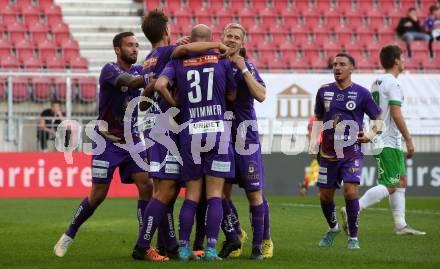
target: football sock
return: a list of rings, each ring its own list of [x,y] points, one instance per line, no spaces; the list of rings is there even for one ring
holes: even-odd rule
[[[334,201],[329,202],[325,202],[321,200],[321,205],[322,211],[327,221],[330,228],[336,228],[337,223],[336,214],[336,210]]]
[[[192,228],[194,221],[195,214],[197,209],[197,203],[191,200],[185,199],[182,205],[181,210],[179,216],[179,236],[180,246],[183,247],[189,247],[190,241],[190,236]]]
[[[378,185],[376,186],[371,188],[367,190],[363,196],[359,199],[359,202],[360,210],[363,210],[381,201],[382,199],[386,198],[389,194],[387,187],[383,185]]]
[[[95,209],[95,208],[91,206],[89,202],[87,197],[85,197],[79,206],[76,212],[70,225],[65,233],[70,237],[73,239],[75,236],[80,226],[94,213]]]
[[[349,236],[350,238],[357,239],[358,233],[359,211],[360,213],[359,203],[359,199],[357,198],[355,199],[349,200],[345,199],[348,224]]]
[[[215,248],[219,232],[223,214],[222,203],[221,198],[217,197],[213,197],[208,200],[205,223],[206,227],[207,247]]]
[[[395,192],[394,193],[390,195],[389,200],[393,215],[396,229],[401,229],[407,226],[407,224],[405,220],[405,188],[397,188]]]

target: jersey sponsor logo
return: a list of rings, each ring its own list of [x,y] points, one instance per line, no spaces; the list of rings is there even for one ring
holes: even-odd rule
[[[165,166],[165,173],[172,174],[179,174],[180,172],[180,168],[179,164],[169,163],[168,165],[168,162]]]
[[[319,173],[326,174],[327,172],[327,167],[322,167],[322,165],[319,169]]]
[[[209,63],[218,63],[219,60],[217,55],[207,55],[203,56],[195,58],[191,58],[183,61],[183,63],[182,63],[184,67],[197,66],[203,65]]]
[[[324,92],[324,96],[333,97],[334,96],[334,92]]]
[[[151,129],[155,126],[156,118],[155,116],[151,117],[145,117],[143,122],[144,126],[144,130]]]
[[[150,172],[159,172],[160,170],[161,164],[158,162],[150,162]]]
[[[109,168],[109,162],[107,161],[97,160],[93,160],[92,162],[92,166],[96,166],[101,167]]]
[[[328,180],[327,179],[327,175],[325,174],[319,174],[318,177],[318,183],[325,184],[327,184]]]
[[[327,112],[329,112],[330,108],[331,101],[329,100],[324,100],[324,105],[326,113]]]
[[[350,95],[349,94],[348,99],[355,100],[357,99],[357,95]]]
[[[356,107],[356,102],[352,100],[350,102],[349,100],[346,104],[346,108],[349,110],[354,110]]]
[[[211,168],[212,171],[221,172],[230,172],[231,166],[231,162],[226,162],[214,160],[212,163]]]
[[[333,99],[333,97],[324,97],[324,100],[327,100],[332,101]]]
[[[344,95],[342,94],[338,94],[336,98],[336,101],[344,101]]]
[[[95,178],[107,178],[108,170],[103,168],[100,168],[92,167],[92,177]]]
[[[224,132],[224,125],[223,121],[219,120],[214,120],[216,121],[203,121],[189,124],[189,134],[193,135],[194,134],[211,133],[220,132]]]
[[[171,155],[167,155],[166,158],[166,162],[178,162],[177,158],[175,156]]]
[[[153,57],[151,58],[150,58],[144,61],[144,65],[143,68],[146,69],[150,68],[156,65],[158,60],[158,58],[157,57]]]

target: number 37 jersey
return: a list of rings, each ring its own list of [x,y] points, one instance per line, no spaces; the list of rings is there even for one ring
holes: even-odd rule
[[[180,123],[191,121],[190,125],[180,133],[180,141],[191,141],[191,135],[209,133],[220,133],[225,130],[224,121],[224,116],[226,108],[226,101],[225,94],[232,92],[236,90],[236,84],[233,75],[231,62],[225,59],[219,59],[218,54],[211,52],[201,54],[191,55],[183,58],[170,61],[160,75],[166,77],[171,85],[176,87],[180,113]]]

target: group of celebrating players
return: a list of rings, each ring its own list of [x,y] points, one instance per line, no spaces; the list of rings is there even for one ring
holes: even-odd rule
[[[170,31],[167,17],[161,10],[153,10],[143,19],[142,30],[153,46],[142,67],[136,64],[140,45],[132,32],[124,32],[116,35],[113,42],[118,61],[104,65],[100,75],[99,116],[95,134],[104,138],[105,149],[100,151],[94,142],[92,165],[92,188],[89,196],[81,202],[70,225],[53,248],[59,258],[65,255],[79,228],[92,214],[105,198],[116,167],[119,167],[122,183],[135,183],[139,192],[138,210],[139,236],[132,253],[134,259],[155,261],[182,260],[218,260],[241,255],[243,243],[247,236],[240,226],[237,211],[231,199],[232,185],[237,184],[245,190],[249,203],[253,239],[250,259],[258,260],[273,257],[273,243],[270,236],[269,205],[263,193],[264,181],[264,170],[254,107],[254,99],[262,103],[265,98],[265,85],[254,65],[247,60],[244,49],[245,31],[241,24],[231,23],[225,27],[222,42],[213,42],[210,28],[205,25],[198,25],[193,28],[190,36],[179,40],[178,45],[170,45]],[[333,195],[343,180],[346,206],[342,208],[344,226],[348,233],[348,249],[360,248],[357,236],[360,211],[389,195],[398,234],[415,234],[422,233],[407,226],[404,217],[404,161],[400,140],[403,133],[410,155],[414,149],[402,117],[396,118],[404,98],[396,78],[403,69],[402,52],[399,47],[391,45],[381,49],[380,58],[387,73],[374,83],[373,94],[350,80],[356,61],[347,53],[338,53],[333,62],[334,83],[321,86],[316,96],[314,128],[309,151],[318,155],[319,168],[318,183],[322,210],[330,228],[318,245],[329,248],[339,231]],[[359,201],[358,190],[363,162],[361,143],[381,144],[376,155],[380,168],[379,185],[371,189]],[[179,189],[184,186],[186,190],[179,216],[178,243],[174,229],[173,208]],[[364,113],[374,120],[374,127],[369,131],[363,131]],[[220,227],[226,235],[221,250],[217,255],[216,246]],[[138,109],[146,112],[142,132],[138,127]],[[133,156],[133,151],[149,164],[146,170]],[[190,236],[195,221],[196,231],[193,247],[190,246]],[[157,247],[151,247],[151,241],[157,229]],[[127,117],[127,111],[134,100],[136,109]],[[351,126],[347,121],[354,123],[356,131],[353,138]],[[385,119],[386,128],[382,128],[381,119]],[[130,143],[137,146],[131,147],[120,146]],[[348,140],[354,141],[351,145],[345,145]],[[322,128],[322,139],[317,139]],[[130,127],[127,137],[127,121]]]

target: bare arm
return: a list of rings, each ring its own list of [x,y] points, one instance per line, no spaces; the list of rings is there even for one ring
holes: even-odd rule
[[[170,106],[175,107],[177,106],[177,102],[176,101],[171,94],[168,88],[168,79],[165,77],[161,76],[156,82],[154,87],[155,91],[157,91],[165,101],[165,102],[169,104]]]
[[[171,55],[171,58],[176,59],[174,58],[179,58],[191,53],[196,53],[205,52],[213,49],[217,49],[222,53],[221,55],[222,57],[226,57],[230,55],[231,51],[229,48],[220,42],[193,42],[195,43],[190,43],[182,45],[176,47]]]
[[[390,105],[390,110],[391,116],[396,124],[397,127],[401,133],[405,141],[407,149],[407,158],[411,158],[414,152],[414,147],[411,136],[409,133],[408,129],[399,105]]]
[[[141,94],[141,96],[148,97],[154,92],[154,88],[156,80],[157,79],[151,79],[149,84],[145,87]],[[141,101],[139,105],[140,112],[141,111],[146,111],[152,103],[145,101]]]
[[[118,87],[126,86],[130,88],[140,88],[145,86],[144,77],[142,76],[134,76],[127,73],[123,73],[117,78],[116,85]]]
[[[242,57],[237,54],[233,55],[235,56],[230,57],[230,60],[237,65],[241,72],[245,71],[243,74],[244,79],[248,87],[251,94],[258,102],[262,102],[265,100],[266,88],[257,81],[247,68],[243,57]]]
[[[313,121],[312,130],[311,134],[310,135],[309,154],[317,154],[318,152],[318,146],[320,141],[318,138],[320,134],[323,127],[323,118],[321,118],[317,116],[315,116],[315,120]]]

